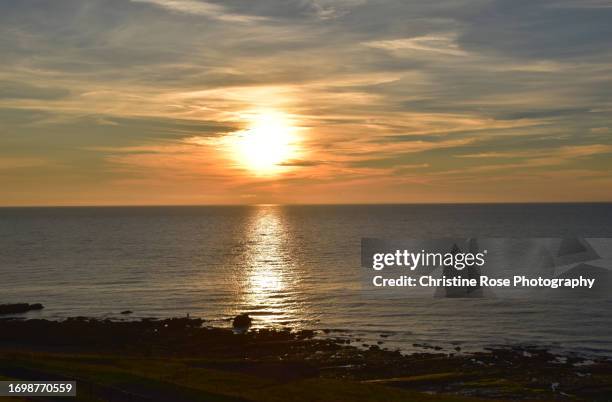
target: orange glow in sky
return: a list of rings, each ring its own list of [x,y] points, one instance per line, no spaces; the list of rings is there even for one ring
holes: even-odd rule
[[[249,127],[234,134],[231,138],[233,156],[239,164],[253,174],[260,176],[268,176],[277,174],[288,169],[283,164],[297,157],[299,152],[297,129],[286,115],[278,111],[262,111],[249,117]]]
[[[428,2],[341,0],[284,1],[128,0],[118,2],[70,0],[26,0],[0,3],[0,205],[158,205],[524,202],[612,201],[612,107],[610,38],[612,26],[603,14],[612,11],[600,1],[561,0],[513,8],[500,3],[465,0],[459,9],[453,1],[431,6]]]

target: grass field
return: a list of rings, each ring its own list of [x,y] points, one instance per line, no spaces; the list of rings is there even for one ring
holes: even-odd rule
[[[228,402],[251,401],[273,402],[299,401],[344,401],[385,402],[403,401],[426,402],[442,401],[457,402],[476,400],[471,398],[446,396],[436,396],[382,385],[335,379],[311,378],[289,381],[262,376],[206,368],[202,366],[211,366],[222,362],[203,359],[152,359],[126,358],[90,355],[4,352],[0,357],[0,366],[4,373],[9,373],[22,378],[77,379],[78,401],[209,401]],[[13,398],[5,400],[26,400]]]

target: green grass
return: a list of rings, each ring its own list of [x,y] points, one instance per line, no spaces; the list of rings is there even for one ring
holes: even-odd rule
[[[199,363],[210,363],[209,361],[189,359],[147,359],[108,357],[103,356],[30,353],[22,354],[0,355],[0,368],[8,369],[15,368],[28,369],[38,373],[54,374],[77,379],[78,401],[93,401],[100,400],[100,387],[143,396],[149,396],[162,400],[231,402],[284,402],[289,401],[302,402],[330,401],[347,402],[392,402],[399,401],[426,402],[467,402],[475,399],[448,396],[432,395],[377,384],[318,378],[303,379],[289,382],[276,380],[268,377],[263,373],[255,375],[231,371],[197,367]],[[116,396],[113,400],[122,400]]]
[[[470,373],[447,372],[445,373],[438,373],[403,377],[399,377],[377,380],[363,381],[366,383],[373,384],[402,385],[418,385],[442,383],[450,381],[464,381],[474,377],[474,375]]]

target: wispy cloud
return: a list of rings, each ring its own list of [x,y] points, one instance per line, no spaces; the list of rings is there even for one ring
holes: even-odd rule
[[[223,6],[219,4],[211,3],[205,1],[191,0],[131,0],[132,2],[141,3],[147,3],[161,7],[171,11],[190,14],[198,15],[222,21],[231,22],[243,22],[241,23],[260,21],[265,19],[263,17],[239,14],[230,12]]]
[[[405,52],[421,52],[455,56],[465,56],[469,53],[460,48],[457,42],[457,33],[439,33],[407,38],[394,39],[365,42],[364,45],[389,51],[396,54],[401,54]]]
[[[187,202],[234,202],[236,194],[248,194],[252,202],[341,202],[344,196],[356,201],[430,201],[497,200],[503,196],[541,200],[553,193],[567,171],[564,187],[578,189],[593,199],[611,199],[595,184],[612,180],[612,136],[609,39],[612,34],[612,7],[600,0],[552,0],[544,2],[523,2],[466,0],[441,2],[341,0],[61,0],[22,0],[0,3],[0,166],[4,166],[0,186],[17,199],[43,200],[62,187],[64,198],[118,194],[140,199],[167,196]],[[301,144],[308,152],[280,163],[288,169],[274,179],[253,177],[236,167],[235,157],[218,146],[219,141],[245,128],[251,115],[263,109],[282,111],[300,130]],[[496,186],[503,181],[511,191]],[[456,182],[467,183],[457,190]]]
[[[612,4],[607,0],[559,0],[559,1],[548,4],[549,7],[554,8],[559,8],[582,9],[603,9],[612,8]]]
[[[18,169],[38,167],[42,167],[49,164],[49,161],[43,158],[21,157],[0,157],[0,170]]]
[[[54,100],[64,98],[70,95],[70,91],[67,89],[59,87],[52,87],[31,85],[27,83],[11,81],[0,81],[0,99],[26,99],[49,100]]]
[[[602,154],[612,153],[612,145],[604,144],[589,144],[585,145],[580,145],[566,146],[550,149],[524,150],[519,151],[497,152],[486,152],[474,154],[465,154],[455,155],[455,157],[462,158],[474,158],[478,159],[485,158],[533,158],[550,157],[556,160],[563,160],[567,158],[576,158]]]

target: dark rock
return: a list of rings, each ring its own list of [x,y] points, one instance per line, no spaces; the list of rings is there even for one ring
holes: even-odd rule
[[[128,315],[133,313],[133,312],[129,310],[124,310],[126,311],[122,311],[120,314],[124,315]]]
[[[43,304],[37,303],[33,304],[23,303],[18,303],[16,304],[6,304],[0,305],[0,315],[17,314],[25,313],[31,311],[40,310],[44,308]]]
[[[236,329],[248,329],[252,324],[252,320],[251,318],[248,314],[245,313],[237,315],[233,320],[232,326]]]
[[[315,333],[313,330],[302,330],[298,332],[297,333],[296,335],[298,339],[309,339],[314,337]]]

